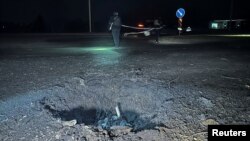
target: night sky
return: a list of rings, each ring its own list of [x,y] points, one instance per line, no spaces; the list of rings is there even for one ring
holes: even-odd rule
[[[178,8],[183,8],[186,10],[186,14],[184,18],[185,22],[191,25],[202,25],[202,23],[206,23],[210,20],[215,19],[229,19],[230,15],[230,0],[92,0],[92,19],[94,31],[101,31],[105,28],[109,18],[113,11],[115,10],[119,12],[122,18],[123,24],[133,24],[141,20],[150,19],[157,17],[162,17],[167,24],[171,24],[176,22],[176,18],[175,13]],[[57,31],[63,30],[66,24],[71,23],[82,23],[82,25],[87,26],[88,24],[88,0],[14,0],[0,0],[0,22],[12,22],[20,24],[27,24],[31,23],[40,15],[47,26],[53,27]],[[250,16],[248,8],[249,7],[248,0],[234,0],[233,15],[234,19],[248,18]]]

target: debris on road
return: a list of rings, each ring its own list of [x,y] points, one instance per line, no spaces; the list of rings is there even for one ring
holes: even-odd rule
[[[62,121],[62,125],[65,126],[69,126],[70,127],[76,125],[77,121],[74,119],[75,120],[67,121]]]

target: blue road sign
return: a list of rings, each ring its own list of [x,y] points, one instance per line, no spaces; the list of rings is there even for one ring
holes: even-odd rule
[[[178,18],[183,18],[185,14],[185,10],[183,8],[179,8],[176,12],[177,19]]]

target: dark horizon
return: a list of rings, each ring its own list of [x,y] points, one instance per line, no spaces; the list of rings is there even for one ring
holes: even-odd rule
[[[152,19],[160,16],[169,27],[177,26],[177,19],[175,13],[178,8],[183,8],[187,11],[185,17],[183,18],[184,24],[191,26],[207,27],[210,20],[221,20],[230,19],[230,12],[232,9],[232,19],[247,19],[250,15],[248,11],[248,2],[245,0],[239,1],[233,0],[233,8],[231,8],[231,0],[219,0],[221,1],[211,0],[204,1],[196,0],[189,1],[181,0],[178,1],[174,0],[135,0],[137,1],[129,0],[107,0],[103,1],[95,0],[91,0],[92,16],[92,27],[94,32],[102,32],[106,30],[108,20],[113,11],[118,11],[122,18],[122,23],[129,25],[134,25],[138,22],[147,19]],[[31,28],[35,26],[39,26],[43,28],[44,32],[64,32],[71,31],[88,32],[88,0],[74,0],[74,2],[65,0],[55,0],[51,1],[47,0],[22,0],[24,1],[16,0],[0,0],[0,24],[10,23],[15,25],[24,26]]]

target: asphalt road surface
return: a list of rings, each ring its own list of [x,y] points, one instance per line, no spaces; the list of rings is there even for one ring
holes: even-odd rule
[[[217,124],[250,124],[250,56],[249,35],[204,35],[164,36],[160,38],[160,44],[155,44],[152,37],[122,37],[120,48],[114,48],[111,35],[105,34],[1,34],[0,39],[0,140],[114,140],[207,140],[207,126]],[[114,115],[118,116],[116,109],[117,104],[120,108],[121,118],[117,119]]]

